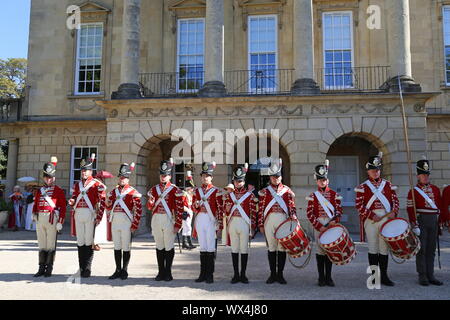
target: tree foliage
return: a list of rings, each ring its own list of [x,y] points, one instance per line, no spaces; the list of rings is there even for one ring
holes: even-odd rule
[[[0,99],[21,98],[25,97],[25,85],[27,64],[27,60],[22,58],[9,58],[5,60],[0,58]]]

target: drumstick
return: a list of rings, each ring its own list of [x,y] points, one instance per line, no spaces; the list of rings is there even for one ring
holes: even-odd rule
[[[391,214],[393,212],[388,212],[390,213],[387,213],[381,217],[380,216],[380,221]],[[372,224],[376,223],[376,221],[372,221]]]

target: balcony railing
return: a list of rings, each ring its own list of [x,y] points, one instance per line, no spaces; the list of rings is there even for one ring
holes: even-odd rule
[[[17,99],[0,99],[0,122],[12,122],[19,121],[21,117],[22,101],[23,100]]]
[[[389,66],[355,67],[339,67],[335,66],[331,68],[316,68],[315,79],[319,86],[322,94],[332,93],[385,92],[382,86],[389,77]],[[274,69],[266,68],[259,70],[233,70],[224,72],[224,82],[229,96],[250,95],[289,95],[293,84],[295,80],[294,69]],[[204,82],[204,72],[195,70],[181,73],[174,72],[164,73],[140,73],[140,86],[144,97],[195,97]]]
[[[316,80],[322,93],[333,93],[340,92],[344,93],[361,92],[381,92],[385,91],[382,86],[388,78],[389,74],[389,66],[352,67],[335,67],[316,69]]]

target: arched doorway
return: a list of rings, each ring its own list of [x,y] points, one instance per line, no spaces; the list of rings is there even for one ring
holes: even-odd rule
[[[249,165],[249,170],[246,177],[246,183],[254,186],[257,191],[267,186],[269,182],[269,177],[266,172],[266,170],[269,166],[270,160],[275,157],[281,158],[283,163],[282,170],[283,184],[290,185],[291,181],[290,166],[290,161],[288,153],[286,149],[279,140],[275,140],[271,136],[262,137],[258,136],[258,139],[253,140],[249,137],[245,137],[245,160]],[[239,140],[234,146],[234,162],[231,166],[232,170],[236,166],[240,164],[238,160],[238,152]],[[257,143],[257,148],[250,148],[252,143]],[[273,148],[278,148],[278,150],[273,150]],[[251,149],[253,153],[250,152]]]

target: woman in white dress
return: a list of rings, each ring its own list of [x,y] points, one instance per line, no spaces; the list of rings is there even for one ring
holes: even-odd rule
[[[34,204],[34,197],[39,187],[37,182],[31,182],[26,184],[25,188],[26,192],[24,192],[24,196],[26,205],[25,226],[26,231],[36,231],[36,223],[33,219],[33,215],[32,212]]]

